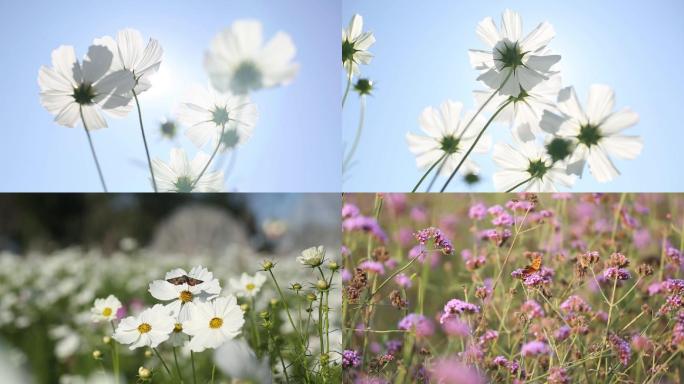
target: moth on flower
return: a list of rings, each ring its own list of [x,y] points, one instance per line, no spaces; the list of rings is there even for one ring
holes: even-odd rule
[[[170,301],[166,306],[167,311],[173,316],[181,321],[188,318],[190,307],[194,304],[213,299],[222,291],[218,280],[214,278],[212,273],[200,265],[193,268],[188,273],[183,269],[178,268],[166,273],[164,280],[156,280],[149,284],[149,292],[155,298],[162,301]]]

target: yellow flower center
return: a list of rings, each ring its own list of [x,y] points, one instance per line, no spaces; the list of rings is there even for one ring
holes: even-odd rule
[[[178,323],[177,322],[174,326],[173,332],[175,333],[179,333],[182,332],[183,328],[182,329],[182,324]]]
[[[109,307],[105,307],[102,311],[102,315],[106,317],[109,317],[112,313],[112,309]]]
[[[212,318],[209,323],[210,328],[215,329],[222,327],[223,321],[221,318],[215,317],[216,318]]]
[[[247,283],[246,286],[247,291],[251,291],[255,289],[256,288],[255,284],[251,283]]]
[[[186,303],[192,301],[193,295],[191,292],[186,290],[181,292],[179,298],[183,303]]]
[[[143,323],[139,325],[137,329],[138,329],[139,333],[143,334],[151,331],[152,328],[150,324],[144,323]]]

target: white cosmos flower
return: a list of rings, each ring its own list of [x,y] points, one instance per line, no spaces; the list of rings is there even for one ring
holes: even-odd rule
[[[567,174],[566,168],[563,162],[553,162],[543,146],[540,146],[533,142],[519,143],[518,149],[506,143],[498,143],[494,146],[493,157],[494,163],[503,169],[493,175],[494,186],[497,191],[507,191],[512,188],[517,189],[521,187],[527,192],[557,192],[555,184],[559,183],[569,188],[574,182],[574,177]]]
[[[235,22],[228,28],[219,33],[213,40],[209,50],[205,56],[205,66],[212,84],[217,90],[224,92],[230,91],[237,94],[243,94],[263,88],[268,88],[288,84],[293,80],[299,68],[298,64],[292,62],[296,52],[296,48],[289,35],[283,32],[277,32],[264,46],[262,34],[262,26],[260,22],[255,20],[240,20]]]
[[[576,147],[569,161],[576,164],[577,174],[581,176],[585,162],[588,163],[591,173],[598,182],[606,182],[615,178],[619,173],[609,156],[614,156],[625,159],[634,159],[639,155],[643,147],[643,140],[637,136],[622,135],[622,131],[627,128],[636,124],[639,120],[639,115],[628,108],[614,112],[614,91],[607,85],[594,84],[590,87],[586,112],[582,107],[577,97],[573,87],[563,88],[558,97],[558,107],[560,115],[547,111],[543,116],[541,126],[544,130],[560,137],[572,140]]]
[[[121,344],[129,344],[131,350],[141,347],[146,347],[155,348],[162,342],[169,338],[169,334],[173,331],[175,322],[174,318],[170,316],[166,308],[162,304],[158,304],[141,312],[139,316],[130,316],[121,320],[114,333],[113,338]]]
[[[154,75],[158,70],[160,66],[163,53],[163,49],[156,39],[150,39],[146,47],[140,32],[134,29],[127,28],[118,32],[116,40],[110,36],[106,36],[94,40],[94,44],[106,46],[114,55],[111,67],[111,71],[125,70],[131,72],[136,82],[134,90],[138,95],[151,87],[150,76]]]
[[[363,19],[361,15],[355,14],[352,18],[347,28],[342,30],[342,58],[343,66],[348,74],[351,76],[359,73],[359,64],[368,65],[374,56],[367,50],[375,41],[375,36],[370,32],[363,32]]]
[[[272,376],[268,357],[266,355],[261,361],[256,357],[255,353],[244,340],[229,340],[214,351],[214,362],[219,369],[228,376],[235,380],[264,384],[272,384]]]
[[[114,295],[110,295],[106,298],[99,298],[95,300],[94,305],[91,309],[92,319],[95,322],[106,321],[110,321],[116,319],[117,312],[122,306],[121,302]]]
[[[183,326],[184,332],[192,336],[188,345],[193,352],[201,352],[208,348],[217,348],[226,341],[234,338],[240,334],[244,321],[244,314],[241,308],[237,304],[236,297],[231,295],[227,297],[220,297],[208,302],[202,302],[198,303],[192,307],[190,320],[184,321]]]
[[[422,130],[427,136],[418,135],[411,133],[407,133],[406,138],[410,151],[415,155],[418,168],[424,170],[430,167],[446,154],[446,158],[440,172],[443,175],[449,175],[455,169],[465,153],[474,142],[478,133],[485,124],[484,118],[478,115],[466,131],[466,125],[474,117],[474,111],[468,111],[461,120],[462,103],[448,100],[441,104],[440,108],[428,107],[423,110],[419,120]],[[490,150],[491,144],[491,137],[485,133],[481,138],[473,150],[473,153],[484,153]],[[467,159],[459,171],[463,173],[464,169],[477,170],[478,168],[472,160]]]
[[[250,298],[256,296],[265,282],[267,278],[262,274],[257,272],[253,277],[248,274],[243,272],[239,279],[230,278],[229,283],[233,292],[239,297],[245,297]]]
[[[501,27],[500,32],[491,17],[487,17],[479,23],[476,31],[478,36],[487,46],[489,50],[469,50],[471,65],[482,72],[478,79],[482,81],[492,89],[499,89],[507,78],[505,85],[501,88],[500,93],[506,95],[516,96],[523,90],[528,92],[541,82],[547,80],[549,75],[553,74],[551,67],[560,60],[560,55],[549,55],[547,45],[555,35],[553,27],[547,22],[541,23],[531,32],[523,38],[522,33],[522,21],[519,14],[510,10],[505,10],[502,15]]]
[[[315,267],[320,266],[324,261],[326,251],[324,246],[320,246],[316,247],[311,247],[302,251],[300,256],[297,257],[297,261],[306,266]]]
[[[178,122],[190,128],[186,131],[186,136],[200,149],[211,141],[212,151],[220,140],[221,150],[231,149],[245,142],[251,135],[258,117],[256,105],[250,101],[249,97],[216,92],[214,89],[195,86],[189,91],[186,101],[179,105],[177,113]]]
[[[557,74],[549,76],[549,80],[541,83],[536,86],[529,91],[522,92],[516,97],[498,94],[493,97],[489,103],[485,106],[484,110],[492,113],[508,100],[513,100],[495,117],[495,121],[502,121],[510,124],[514,137],[518,140],[523,142],[535,140],[536,136],[544,133],[540,128],[540,121],[545,110],[556,110],[556,101],[560,90],[562,86],[561,76]],[[477,103],[482,106],[491,95],[491,91],[481,90],[477,90],[473,93]]]
[[[42,66],[39,71],[38,82],[40,89],[40,98],[42,106],[55,116],[55,122],[61,125],[74,128],[81,120],[81,114],[88,130],[107,127],[107,123],[102,115],[101,110],[112,116],[119,117],[125,116],[131,109],[129,105],[131,99],[130,92],[136,83],[132,74],[126,71],[118,71],[110,72],[110,68],[113,58],[113,54],[108,48],[103,46],[94,45],[89,47],[88,53],[82,63],[77,60],[74,48],[70,46],[61,46],[52,52],[52,68]]]
[[[182,322],[188,318],[189,311],[193,304],[215,298],[222,291],[218,279],[215,279],[212,272],[200,265],[191,269],[189,273],[180,268],[175,269],[166,273],[164,280],[156,280],[149,284],[149,292],[155,298],[162,301],[170,301],[170,303],[166,304],[166,308],[171,314]],[[185,276],[202,282],[181,282],[173,283],[168,280],[182,279]]]
[[[211,171],[207,169],[199,180],[196,179],[210,160],[210,156],[203,152],[198,152],[190,162],[184,150],[179,148],[172,148],[170,155],[170,162],[167,164],[158,159],[153,159],[152,164],[159,192],[219,192],[223,191],[224,177],[222,171]]]

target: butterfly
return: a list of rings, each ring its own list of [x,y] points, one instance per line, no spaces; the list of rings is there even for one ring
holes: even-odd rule
[[[531,263],[522,270],[522,278],[525,278],[532,274],[540,271],[542,264],[542,256],[540,253],[536,253],[535,255],[534,253]]]
[[[195,279],[186,275],[182,275],[182,276],[172,278],[165,280],[168,282],[172,284],[177,285],[187,284],[190,286],[195,286],[199,284],[203,283],[203,281],[198,279]]]

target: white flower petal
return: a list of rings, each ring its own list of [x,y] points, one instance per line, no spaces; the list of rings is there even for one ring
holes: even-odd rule
[[[586,115],[590,122],[598,125],[613,111],[614,105],[614,91],[609,86],[600,84],[594,84],[590,86]]]

